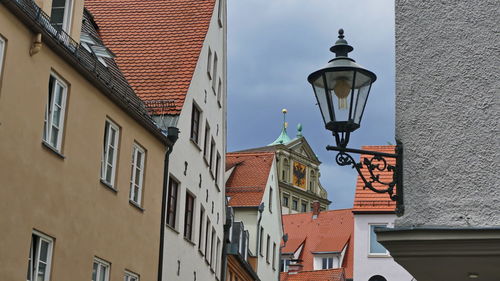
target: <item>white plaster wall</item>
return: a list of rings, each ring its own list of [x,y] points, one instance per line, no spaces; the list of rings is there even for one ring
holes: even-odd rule
[[[253,208],[234,208],[235,217],[235,221],[243,221],[250,234],[249,241],[249,249],[257,258],[257,274],[261,280],[278,280],[279,276],[279,248],[281,239],[283,235],[283,230],[281,216],[281,210],[279,194],[280,194],[277,176],[276,162],[274,158],[262,200],[265,206],[259,226],[258,225],[258,219],[259,217],[257,207]],[[261,225],[264,229],[264,235],[262,239],[263,245],[263,255],[261,256],[258,250],[258,233]],[[267,235],[270,234],[270,247],[269,264],[266,260],[266,255]],[[272,267],[272,255],[273,243],[276,243],[275,262],[275,268]],[[272,203],[271,210],[269,208],[269,188],[273,189]]]
[[[199,219],[200,205],[205,208],[205,216],[203,229],[204,237],[206,232],[205,227],[207,214],[215,229],[222,246],[225,210],[224,203],[225,194],[224,173],[225,169],[226,137],[226,31],[227,23],[224,16],[223,28],[219,27],[217,20],[217,2],[216,2],[210,25],[195,70],[177,125],[180,130],[179,138],[171,155],[170,162],[170,175],[174,177],[180,182],[176,231],[166,226],[165,235],[164,266],[163,280],[175,280],[184,281],[195,280],[195,271],[197,281],[203,281],[216,280],[216,274],[220,276],[220,264],[221,248],[217,260],[217,268],[211,269],[198,249]],[[207,165],[203,159],[203,142],[205,137],[204,132],[207,119],[211,128],[211,135],[216,143],[216,150],[221,154],[221,160],[219,172],[219,183],[217,187]],[[222,77],[224,82],[221,108],[217,103],[216,95],[212,94],[211,83],[207,74],[207,55],[209,46],[212,51],[216,51],[218,55],[218,75]],[[184,239],[184,210],[186,189],[196,196],[193,220],[193,239],[192,243]],[[199,147],[190,141],[191,115],[194,100],[201,109]],[[184,174],[184,162],[188,162],[187,175]],[[200,174],[203,182],[199,188]],[[205,103],[205,89],[208,93]],[[205,197],[208,189],[208,198]],[[179,263],[180,269],[178,275]]]
[[[394,261],[392,257],[369,257],[369,242],[370,224],[387,224],[388,227],[394,227],[395,214],[354,214],[354,266],[353,279],[356,281],[368,281],[371,276],[380,275],[384,277],[389,281],[411,281],[412,277],[406,270]]]
[[[500,122],[499,98],[500,86],[499,36],[500,32],[498,0],[470,1],[445,0],[439,1],[408,1],[396,0],[396,135],[404,144],[404,196],[405,214],[396,223],[397,227],[427,226],[476,227],[500,225],[500,205],[498,173],[500,169],[500,144],[499,140]]]

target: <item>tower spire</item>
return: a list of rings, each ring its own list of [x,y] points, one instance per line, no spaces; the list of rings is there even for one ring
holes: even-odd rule
[[[285,144],[291,141],[291,139],[288,135],[287,132],[287,128],[288,124],[286,121],[286,119],[287,109],[282,109],[283,119],[283,123],[281,133],[278,137],[273,143],[269,144],[269,146],[274,145],[281,144]]]

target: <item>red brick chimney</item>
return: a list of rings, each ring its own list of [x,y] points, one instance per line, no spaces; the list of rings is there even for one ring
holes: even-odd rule
[[[315,219],[319,216],[320,212],[320,205],[319,201],[315,201],[312,203],[313,213],[313,219]]]

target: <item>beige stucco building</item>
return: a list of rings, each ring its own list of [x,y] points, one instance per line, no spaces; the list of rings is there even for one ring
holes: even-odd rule
[[[0,194],[2,201],[0,208],[0,280],[108,280],[121,281],[154,280],[157,276],[160,233],[160,215],[166,150],[172,143],[150,118],[142,104],[117,69],[111,54],[96,36],[89,35],[94,27],[92,20],[83,10],[83,0],[49,1],[35,1],[43,10],[29,0],[0,1]],[[86,40],[88,49],[78,42]],[[96,43],[89,47],[89,37]],[[83,20],[85,33],[81,34]]]

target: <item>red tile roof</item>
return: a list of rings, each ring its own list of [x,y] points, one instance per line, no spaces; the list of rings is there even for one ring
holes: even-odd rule
[[[396,203],[390,199],[388,194],[375,193],[367,188],[364,188],[364,184],[361,178],[358,176],[356,187],[354,203],[353,208],[353,212],[371,212],[375,213],[380,212],[386,213],[387,212],[394,212],[396,207]],[[363,146],[361,149],[388,153],[395,153],[395,145],[387,145],[385,146]],[[379,172],[381,181],[388,182],[392,182],[393,173],[388,171]],[[367,169],[363,166],[361,170],[365,178],[369,179],[370,175]],[[395,166],[395,158],[384,158],[387,160],[387,164]],[[377,183],[373,183],[373,187],[379,189],[384,189],[388,187]],[[361,155],[362,160],[365,156],[370,158],[373,156],[367,155]],[[375,161],[374,164],[378,164]]]
[[[340,269],[329,269],[325,270],[307,271],[302,271],[294,274],[290,274],[287,272],[280,272],[280,281],[344,281],[345,279],[344,271],[341,267]]]
[[[104,42],[116,55],[116,62],[132,87],[143,101],[170,100],[175,105],[164,112],[156,112],[175,115],[180,114],[205,38],[215,5],[215,0],[169,0],[165,1],[155,0],[85,0],[85,6],[93,15],[99,27],[99,32]]]
[[[274,158],[274,153],[267,152],[253,153],[230,153],[226,154],[226,166],[228,170],[235,167],[226,183],[226,195],[230,197],[229,206],[237,207],[248,206],[257,206],[261,203],[271,169]]]
[[[302,261],[303,269],[305,271],[313,270],[313,264],[314,252],[340,252],[347,246],[342,266],[345,270],[346,278],[352,278],[353,272],[353,225],[354,221],[352,211],[352,209],[337,210],[322,211],[316,219],[313,219],[312,212],[288,215],[283,215],[284,233],[288,233],[289,241],[305,241],[303,248],[299,257]],[[283,248],[282,253],[288,253],[295,252],[298,247],[295,242],[289,243]]]

